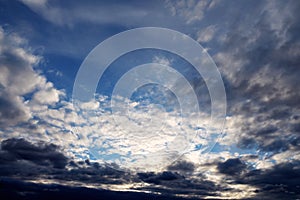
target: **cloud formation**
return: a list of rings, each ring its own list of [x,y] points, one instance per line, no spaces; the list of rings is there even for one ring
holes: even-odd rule
[[[225,78],[228,92],[229,104],[229,114],[227,126],[227,131],[228,135],[224,139],[224,144],[236,144],[241,148],[248,149],[257,148],[264,152],[279,153],[284,151],[295,151],[294,141],[298,140],[298,133],[294,127],[299,123],[298,115],[300,107],[299,100],[299,85],[298,76],[300,72],[298,67],[299,61],[299,39],[298,35],[299,23],[299,18],[297,10],[299,4],[294,1],[283,2],[279,1],[272,2],[262,2],[252,9],[239,20],[233,20],[228,26],[228,32],[222,36],[221,40],[223,49],[214,56],[218,63]]]
[[[42,58],[42,57],[32,54],[30,48],[27,46],[26,41],[15,33],[8,33],[0,26],[0,40],[1,46],[0,51],[1,55],[0,70],[0,117],[0,127],[4,129],[11,126],[17,125],[21,123],[27,123],[32,117],[31,109],[30,107],[31,101],[24,97],[34,95],[34,101],[46,103],[46,105],[58,102],[59,96],[64,93],[54,88],[52,83],[47,81],[46,77],[38,72],[38,69],[35,68]]]
[[[299,198],[300,123],[299,84],[300,45],[299,34],[300,27],[299,2],[294,0],[282,1],[246,1],[239,3],[232,1],[167,1],[160,3],[132,1],[124,3],[92,2],[71,2],[21,0],[8,6],[18,5],[20,10],[24,9],[24,15],[13,15],[18,27],[22,27],[24,21],[30,24],[28,30],[38,27],[32,39],[40,45],[37,32],[49,43],[44,49],[51,49],[46,56],[62,55],[67,47],[81,52],[77,60],[85,53],[82,49],[86,42],[92,44],[89,49],[100,40],[129,27],[152,26],[172,27],[189,35],[205,45],[207,51],[213,54],[224,79],[229,104],[226,128],[224,136],[214,147],[211,152],[205,152],[202,147],[209,142],[203,133],[209,120],[210,100],[199,95],[203,108],[200,124],[197,118],[191,116],[184,128],[191,133],[201,130],[195,138],[188,140],[190,145],[177,161],[178,152],[168,152],[168,143],[177,135],[186,135],[178,126],[180,119],[175,113],[166,113],[158,107],[120,98],[120,102],[127,102],[131,116],[120,113],[115,116],[127,130],[121,129],[110,114],[108,97],[95,94],[95,100],[82,104],[75,108],[65,91],[58,89],[46,76],[43,68],[45,56],[36,55],[25,39],[12,31],[0,27],[0,132],[1,136],[0,165],[0,184],[5,186],[11,195],[25,194],[31,199],[39,192],[43,197],[49,195],[40,191],[58,191],[57,195],[71,193],[80,196],[80,189],[88,197],[88,193],[98,194],[99,190],[90,190],[85,187],[105,188],[111,190],[134,190],[134,193],[118,193],[101,191],[101,195],[109,195],[132,199],[155,198],[169,199],[180,198],[209,198],[295,199]],[[194,76],[192,71],[186,73],[191,80],[193,86],[201,95],[206,89],[204,81]],[[178,65],[176,60],[170,60],[161,51],[152,61],[169,65]],[[94,40],[90,39],[91,34],[87,34],[86,40],[82,40],[82,31],[94,30],[102,27]],[[136,173],[131,161],[138,161],[144,166],[145,171]],[[163,163],[165,167],[159,170],[150,170],[149,163]],[[166,128],[161,136],[155,132],[159,128],[164,118]],[[59,65],[72,62],[63,56],[59,59]],[[12,191],[9,187],[16,188],[21,187],[30,192]],[[164,155],[170,156],[174,163],[165,163]],[[31,15],[40,20],[22,19],[25,15]],[[150,115],[154,122],[151,126],[146,126]],[[42,183],[58,183],[62,185],[42,185]],[[136,193],[137,191],[153,193],[148,195]],[[35,182],[35,186],[19,180]],[[55,69],[50,73],[60,75]],[[185,146],[180,143],[175,150]],[[157,94],[157,90],[151,90],[152,94]],[[16,13],[10,10],[2,13]],[[142,129],[135,128],[142,123]],[[79,185],[86,188],[73,188]],[[190,70],[183,65],[184,70]]]

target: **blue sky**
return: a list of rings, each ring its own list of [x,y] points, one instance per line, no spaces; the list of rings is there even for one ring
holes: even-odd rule
[[[69,188],[57,188],[63,193],[77,185],[112,191],[132,191],[131,198],[144,198],[136,191],[141,191],[162,199],[183,198],[203,198],[207,197],[265,199],[299,199],[299,154],[300,111],[299,76],[300,41],[299,32],[299,2],[295,0],[257,1],[224,1],[214,0],[192,1],[93,1],[24,0],[16,1],[1,0],[0,6],[0,181],[10,190],[17,193],[17,184],[28,190],[27,184],[35,184],[37,191],[52,184],[58,183]],[[100,80],[94,98],[86,102],[73,103],[72,96],[77,74],[84,61],[97,45],[111,37],[129,30],[144,27],[167,28],[186,35],[192,40],[197,41],[204,49],[198,54],[202,63],[200,67],[215,66],[222,78],[226,94],[226,125],[220,128],[220,124],[211,123],[212,95],[206,78],[201,76],[188,60],[170,52],[156,49],[139,49],[122,55],[107,68]],[[131,91],[132,96],[112,96],[115,88],[121,88],[120,93],[124,94],[143,78],[169,84],[170,88],[154,84],[149,84]],[[133,70],[146,63],[157,63],[147,66],[157,72]],[[119,43],[106,51],[118,50],[125,45]],[[91,79],[95,74],[89,73],[85,80]],[[184,78],[175,75],[173,69],[178,71]],[[222,97],[222,92],[215,93],[215,97]],[[128,77],[119,86],[117,82]],[[30,168],[34,176],[29,178]],[[195,93],[197,104],[192,100]],[[133,43],[141,38],[132,38]],[[9,195],[0,189],[0,194]],[[223,103],[216,110],[222,110]],[[198,55],[190,51],[188,55]],[[39,191],[36,195],[46,195]],[[168,39],[160,41],[163,45]],[[177,49],[186,49],[183,45]]]

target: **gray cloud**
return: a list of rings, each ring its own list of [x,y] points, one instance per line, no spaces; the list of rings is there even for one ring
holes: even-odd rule
[[[231,158],[233,159],[229,159],[224,162],[220,163],[218,163],[217,168],[219,171],[221,173],[229,175],[235,175],[239,174],[246,169],[246,164],[242,162],[239,158]]]
[[[272,167],[268,169],[262,170],[254,170],[246,169],[246,165],[242,161],[238,159],[229,159],[224,162],[218,164],[218,168],[219,172],[224,173],[230,175],[231,179],[237,183],[247,185],[253,186],[257,188],[255,191],[256,195],[252,199],[287,199],[295,199],[300,197],[300,193],[299,190],[300,186],[299,182],[300,174],[299,161],[292,162],[279,164]],[[242,169],[244,173],[240,173]]]
[[[243,13],[240,19],[228,19],[228,23],[225,27],[229,29],[221,38],[221,51],[214,56],[219,65],[225,80],[228,93],[229,114],[232,118],[233,125],[229,125],[228,139],[242,148],[250,148],[257,147],[264,151],[277,153],[290,149],[290,138],[298,137],[293,128],[295,123],[299,123],[299,120],[295,120],[292,116],[296,116],[300,109],[299,98],[300,100],[299,67],[300,62],[299,13],[300,4],[296,1],[271,1],[252,4],[247,13]]]
[[[57,146],[53,144],[46,144],[42,143],[35,145],[23,139],[17,139],[14,138],[2,141],[1,145],[1,149],[4,155],[4,152],[11,156],[13,155],[16,158],[20,160],[24,160],[32,162],[38,165],[51,166],[55,168],[63,168],[67,165],[68,161],[66,157],[62,153],[58,151],[58,146]]]
[[[22,138],[19,139],[15,138],[11,138],[1,142],[0,159],[1,176],[15,177],[22,179],[28,179],[32,178],[37,180],[46,176],[48,179],[70,181],[76,181],[84,183],[91,183],[121,184],[130,181],[130,176],[125,172],[115,169],[117,166],[101,165],[95,162],[91,163],[88,159],[84,162],[76,162],[66,157],[59,147],[53,144],[40,141],[35,143],[32,143]],[[72,168],[69,170],[66,168]]]
[[[135,188],[133,185],[132,189],[145,191],[159,192],[165,195],[172,196],[175,194],[187,194],[205,196],[215,196],[217,191],[223,190],[224,188],[215,184],[213,181],[206,180],[204,176],[200,176],[193,178],[181,174],[177,172],[168,171],[160,172],[142,172],[137,174],[119,169],[117,165],[100,164],[89,160],[81,161],[76,161],[66,157],[59,147],[53,144],[40,141],[32,143],[24,139],[13,138],[2,141],[0,153],[0,180],[5,177],[8,178],[13,178],[17,180],[36,180],[34,181],[45,180],[66,183],[71,186],[80,184],[86,186],[96,186],[101,188],[103,184],[109,185],[136,184],[147,183],[147,186],[139,187]]]
[[[193,172],[195,169],[195,165],[194,163],[183,160],[179,160],[172,164],[173,165],[168,166],[168,170],[174,171],[187,172]]]
[[[192,27],[199,35],[199,40],[208,43],[219,43],[220,51],[214,56],[225,80],[229,103],[228,130],[222,145],[235,145],[244,149],[254,149],[257,154],[263,154],[264,158],[256,157],[232,158],[222,162],[214,162],[208,167],[218,170],[220,176],[227,180],[232,179],[236,183],[257,188],[256,198],[284,199],[294,197],[299,199],[299,146],[300,100],[299,67],[300,61],[299,18],[299,1],[266,1],[258,2],[244,1],[245,5],[232,1],[226,6],[221,1],[217,11],[223,10],[218,16],[220,24],[210,25],[210,20],[203,15],[215,6],[215,1],[190,3],[186,2],[167,3],[167,7],[176,18],[168,19],[169,13],[160,14],[163,9],[156,5],[152,11],[147,10],[153,3],[143,5],[136,2],[132,7],[124,4],[118,5],[90,6],[86,4],[65,5],[68,9],[63,9],[57,2],[40,1],[40,3],[32,1],[23,1],[27,6],[50,22],[62,26],[71,26],[87,22],[99,25],[109,23],[130,26],[140,24],[167,24],[175,21],[181,17],[188,25],[208,19],[200,27],[216,27],[200,33],[196,27]],[[168,167],[166,172],[145,172],[137,175],[116,169],[117,167],[89,161],[75,161],[65,156],[56,145],[45,143],[33,143],[20,139],[10,139],[2,142],[2,148],[0,152],[0,175],[24,179],[46,179],[58,181],[77,182],[94,185],[99,184],[114,184],[143,183],[148,185],[140,189],[171,194],[187,194],[203,196],[214,196],[223,191],[232,192],[226,183],[210,181],[202,174],[197,172],[197,164],[186,161],[179,161]],[[61,138],[52,134],[65,128],[65,121],[80,122],[75,113],[69,119],[63,107],[58,110],[46,109],[59,101],[60,92],[41,75],[35,68],[41,58],[32,54],[23,39],[13,34],[6,33],[1,28],[0,33],[1,48],[0,75],[0,130],[24,123],[29,123],[25,126],[37,128],[47,126],[47,131],[53,137]],[[268,161],[276,164],[266,169],[251,170],[249,163],[257,161],[261,162]],[[31,124],[26,121],[33,119],[31,110],[33,106],[40,113],[44,112],[37,124]],[[199,85],[199,80],[194,80],[198,85],[198,92],[205,88],[205,84]],[[14,131],[7,131],[5,137],[11,133],[18,134],[19,127],[15,127]],[[109,12],[115,9],[121,11],[112,18]],[[30,95],[34,99],[26,100],[25,95]],[[75,49],[73,41],[70,46],[71,49]],[[156,22],[148,22],[148,18]],[[70,136],[69,140],[75,143]],[[88,129],[80,129],[84,132]],[[33,136],[32,132],[27,134]],[[214,34],[213,39],[210,34]]]

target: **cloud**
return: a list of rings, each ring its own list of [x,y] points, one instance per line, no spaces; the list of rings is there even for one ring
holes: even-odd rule
[[[105,199],[109,199],[128,200],[126,199],[135,200],[146,200],[150,199],[163,200],[182,200],[187,199],[184,197],[177,197],[169,195],[154,194],[149,192],[145,193],[138,191],[114,191],[101,189],[91,188],[76,186],[70,186],[54,184],[32,183],[25,182],[8,179],[1,179],[0,182],[2,188],[0,192],[1,197],[8,199],[12,199],[19,200],[26,198],[31,199],[43,199],[47,200],[63,198],[66,199],[71,198],[74,200],[88,199],[93,200]],[[194,200],[199,198],[188,198],[190,200]]]
[[[171,181],[179,179],[183,179],[185,177],[180,176],[179,174],[166,171],[164,172],[155,174],[154,172],[146,173],[138,173],[139,178],[145,182],[150,183],[157,184],[161,184],[161,181]]]
[[[212,25],[210,26],[209,26],[198,32],[198,36],[197,41],[201,43],[202,42],[208,42],[213,39],[214,36],[216,31],[216,26]]]
[[[229,159],[224,162],[218,164],[217,168],[219,171],[219,172],[224,174],[231,175],[240,174],[246,168],[246,164],[245,164],[238,158],[231,158],[233,159]]]
[[[50,143],[39,141],[33,143],[21,138],[11,138],[3,141],[2,140],[0,154],[0,181],[10,179],[13,183],[19,180],[37,183],[56,183],[56,187],[62,187],[57,184],[64,185],[68,185],[69,187],[78,186],[102,188],[107,188],[113,190],[116,188],[123,186],[124,189],[129,189],[139,191],[147,191],[153,193],[158,192],[162,193],[158,198],[175,198],[173,194],[192,194],[201,196],[214,195],[217,190],[224,190],[217,186],[212,182],[201,176],[197,178],[186,177],[176,172],[167,171],[159,172],[143,172],[135,174],[134,172],[126,171],[116,165],[109,165],[88,160],[84,160],[77,161],[67,157],[60,147]],[[9,187],[10,183],[4,181],[5,187]],[[160,188],[156,187],[159,185],[163,187]],[[9,194],[4,192],[5,195]]]
[[[85,162],[79,161],[74,161],[66,156],[62,149],[56,145],[42,141],[39,141],[32,143],[22,138],[10,138],[1,142],[0,159],[1,176],[16,177],[14,178],[26,179],[30,178],[38,180],[46,176],[47,178],[51,180],[76,181],[88,184],[89,183],[95,183],[118,184],[125,183],[125,181],[129,181],[129,176],[124,172],[113,168],[113,166],[105,165],[102,166],[97,163],[86,160]],[[92,174],[96,177],[91,177]]]
[[[240,148],[257,149],[263,152],[278,153],[285,151],[295,151],[290,142],[298,137],[296,131],[292,130],[295,124],[300,122],[294,118],[300,110],[299,97],[299,82],[297,78],[300,73],[298,66],[299,60],[299,15],[296,8],[299,8],[299,4],[293,0],[285,3],[279,1],[258,3],[244,15],[242,21],[237,20],[224,16],[231,23],[227,26],[228,30],[221,40],[221,51],[214,56],[224,77],[228,93],[227,93],[229,109],[227,121],[227,135],[223,141],[223,145],[232,145],[237,144]]]
[[[173,165],[168,166],[168,170],[173,171],[188,172],[193,172],[195,169],[195,164],[193,162],[189,162],[184,160],[179,160],[172,164]]]
[[[63,92],[55,89],[52,83],[47,81],[46,77],[37,72],[36,66],[38,65],[42,57],[32,54],[30,49],[27,45],[27,41],[14,33],[8,33],[0,26],[0,40],[1,46],[0,50],[1,54],[0,73],[0,100],[1,104],[0,109],[0,124],[1,128],[7,128],[23,123],[27,123],[32,117],[31,107],[34,103],[27,96],[34,96],[34,101],[48,105],[55,103],[58,101],[60,95],[63,95]],[[26,95],[27,99],[24,99]]]
[[[40,143],[36,145],[33,144],[23,139],[10,138],[12,139],[8,139],[1,142],[1,149],[2,155],[5,159],[5,157],[10,157],[14,156],[15,158],[14,159],[10,158],[10,160],[24,160],[32,162],[38,165],[51,166],[55,168],[64,168],[66,165],[68,161],[66,157],[60,152],[59,151],[58,146],[51,144]]]
[[[2,90],[1,89],[0,96],[0,114],[1,118],[0,123],[0,127],[6,127],[10,125],[15,125],[19,122],[26,121],[31,117],[31,115],[28,108],[23,104],[23,100],[20,96],[15,96]]]
[[[240,4],[231,1],[226,6],[220,1],[179,1],[175,2],[167,1],[165,5],[169,12],[160,4],[152,3],[115,4],[97,3],[92,6],[88,3],[60,4],[54,1],[35,1],[23,0],[24,4],[48,21],[59,26],[72,26],[86,23],[97,24],[115,24],[129,27],[147,24],[171,24],[182,25],[183,21],[192,30],[185,30],[201,42],[212,42],[216,60],[225,82],[229,105],[227,121],[226,134],[215,147],[211,153],[203,154],[200,147],[207,144],[207,140],[200,134],[192,140],[188,140],[191,146],[184,155],[187,160],[180,160],[167,167],[166,171],[144,172],[137,174],[122,170],[119,166],[132,167],[132,161],[137,161],[148,170],[152,163],[166,163],[164,158],[175,160],[179,154],[168,151],[167,141],[173,141],[175,135],[184,133],[178,127],[178,117],[172,113],[167,114],[155,106],[145,106],[143,112],[138,112],[139,103],[121,99],[127,103],[132,115],[128,116],[118,112],[113,120],[108,106],[109,100],[103,96],[74,108],[72,103],[62,98],[66,95],[45,78],[38,66],[43,58],[33,54],[25,39],[0,29],[1,54],[0,73],[0,126],[2,145],[0,153],[0,171],[3,176],[40,181],[50,181],[90,187],[116,187],[167,194],[188,195],[198,197],[220,197],[252,198],[262,199],[266,197],[282,199],[290,197],[299,198],[297,178],[299,180],[299,121],[299,55],[300,50],[299,31],[299,3],[295,1],[247,2]],[[189,116],[186,126],[187,133],[194,133],[197,128],[205,128],[208,120],[207,113],[201,114],[201,125],[194,116]],[[173,61],[160,57],[154,57],[153,61],[170,65]],[[155,123],[150,126],[137,127],[151,116]],[[205,84],[196,79],[193,83],[198,91],[203,90]],[[155,133],[162,122],[165,118],[166,126],[161,135]],[[175,146],[177,150],[186,144],[179,139]],[[118,164],[104,164],[99,161],[104,160]],[[119,10],[118,14],[111,16],[111,10]],[[6,139],[23,136],[27,139]],[[215,10],[221,14],[208,13]],[[171,11],[175,18],[169,19]],[[65,150],[63,154],[57,144]],[[36,142],[42,138],[45,142]],[[154,23],[146,20],[151,18]],[[116,124],[115,119],[122,123]],[[246,195],[241,197],[237,194]]]
[[[280,164],[275,166],[271,169],[264,171],[260,171],[253,173],[249,173],[245,178],[248,182],[248,184],[251,184],[259,188],[259,192],[258,193],[257,198],[261,198],[266,195],[270,199],[298,198],[300,197],[299,189],[300,187],[299,181],[300,175],[299,162],[288,163]]]
[[[276,165],[267,169],[246,169],[245,164],[238,159],[228,159],[223,163],[219,163],[218,166],[219,171],[226,174],[231,175],[231,179],[237,183],[246,185],[250,185],[256,188],[255,193],[256,193],[253,199],[259,199],[263,198],[268,199],[282,199],[289,198],[293,199],[295,198],[299,198],[300,195],[299,190],[300,186],[299,181],[300,176],[299,161],[289,162],[284,163]],[[243,173],[239,172],[243,171]]]
[[[166,6],[171,12],[173,16],[179,16],[185,19],[186,24],[193,24],[193,23],[201,21],[204,17],[206,11],[215,7],[218,3],[219,2],[214,0],[210,1],[207,0],[203,1],[188,1],[182,0],[184,1],[166,1]]]
[[[49,86],[43,90],[37,91],[39,92],[34,93],[33,98],[33,100],[40,104],[52,105],[60,101],[60,96],[64,94],[64,93],[54,88],[52,87],[54,86]]]
[[[34,12],[41,16],[48,21],[56,25],[72,27],[75,25],[87,23],[102,25],[111,24],[123,26],[135,26],[138,24],[143,25],[147,24],[149,26],[163,22],[167,25],[173,25],[174,19],[168,10],[164,8],[164,3],[159,1],[151,2],[145,2],[142,4],[138,1],[131,1],[130,3],[120,2],[116,3],[104,2],[99,2],[91,0],[83,2],[66,2],[62,4],[60,2],[44,0],[40,2],[28,0],[19,0]],[[111,11],[116,11],[114,15],[111,15]],[[178,24],[183,20],[177,19]]]

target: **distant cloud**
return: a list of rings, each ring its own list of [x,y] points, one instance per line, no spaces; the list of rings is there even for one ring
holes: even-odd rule
[[[217,29],[216,27],[217,26],[211,25],[198,32],[198,36],[197,41],[201,43],[202,42],[208,42],[212,40],[214,36]]]
[[[179,16],[185,19],[186,24],[193,24],[193,23],[201,21],[204,17],[205,13],[207,9],[211,9],[217,5],[219,1],[214,0],[194,1],[188,1],[184,0],[180,1],[168,1],[170,0],[166,1],[166,6],[171,12],[173,16]]]
[[[152,26],[158,22],[165,22],[166,26],[169,23],[174,21],[174,17],[172,17],[168,10],[164,8],[164,3],[160,1],[144,2],[142,5],[139,1],[123,2],[121,1],[112,3],[106,2],[99,2],[91,0],[83,2],[65,2],[63,5],[59,2],[43,0],[44,1],[19,0],[25,5],[51,23],[61,26],[67,26],[71,27],[77,24],[83,23],[104,24],[117,24],[122,26],[145,25]],[[111,15],[111,11],[115,11],[113,16]]]

